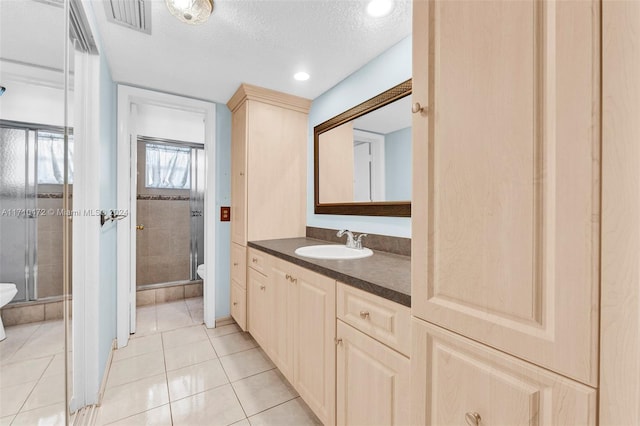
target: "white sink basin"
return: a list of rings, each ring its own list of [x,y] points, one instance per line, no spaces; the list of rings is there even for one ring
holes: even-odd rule
[[[295,254],[305,257],[317,259],[346,260],[365,258],[373,255],[373,251],[367,248],[359,249],[355,249],[349,248],[343,245],[337,245],[333,244],[331,245],[317,245],[301,247],[295,250]]]

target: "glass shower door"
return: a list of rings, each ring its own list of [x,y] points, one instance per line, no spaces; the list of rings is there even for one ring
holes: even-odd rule
[[[191,260],[190,264],[191,266],[191,280],[196,280],[200,279],[197,274],[197,267],[204,262],[204,197],[205,175],[205,154],[204,149],[191,148],[191,180],[190,199],[191,221],[191,248],[190,252]]]
[[[36,206],[35,163],[35,132],[25,129],[18,128],[0,127],[0,282],[16,284],[18,292],[13,301],[34,300],[37,296],[35,291],[36,269],[36,250],[35,246],[37,213]]]

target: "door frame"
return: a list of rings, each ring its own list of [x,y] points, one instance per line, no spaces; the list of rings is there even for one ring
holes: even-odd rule
[[[204,317],[205,325],[209,328],[215,328],[215,219],[216,169],[215,164],[216,104],[210,102],[119,84],[118,88],[117,115],[117,141],[118,147],[117,162],[118,184],[117,207],[120,213],[125,213],[126,217],[118,222],[117,237],[117,341],[118,349],[128,344],[129,334],[135,330],[136,285],[135,280],[136,272],[134,254],[136,214],[135,208],[136,192],[132,185],[135,181],[132,177],[132,167],[135,167],[136,151],[131,152],[131,140],[137,141],[135,117],[138,105],[151,105],[204,114],[205,136],[204,147],[205,151],[206,185],[204,207],[206,214],[204,228],[204,246],[205,250],[204,261],[207,266],[207,276],[212,278],[203,279]]]

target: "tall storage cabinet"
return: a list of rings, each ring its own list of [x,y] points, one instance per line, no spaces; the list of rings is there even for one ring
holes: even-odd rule
[[[306,223],[306,176],[308,125],[308,111],[312,101],[306,99],[246,84],[242,84],[227,104],[232,113],[231,182],[231,314],[243,330],[247,329],[246,308],[246,289],[247,241],[304,236]]]
[[[600,183],[600,7],[597,1],[568,2],[526,1],[414,1],[413,17],[414,187],[412,210],[412,279],[414,424],[479,423],[483,417],[487,424],[594,424],[598,370],[598,343]],[[442,398],[451,382],[461,390],[454,404]],[[512,370],[523,359],[527,364]]]

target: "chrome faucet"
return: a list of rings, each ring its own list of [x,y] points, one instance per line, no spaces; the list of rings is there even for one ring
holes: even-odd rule
[[[346,234],[347,238],[346,247],[356,249],[362,249],[362,238],[368,234],[361,234],[354,238],[354,234],[350,231],[345,229],[338,231],[336,235],[339,237],[341,237]]]

